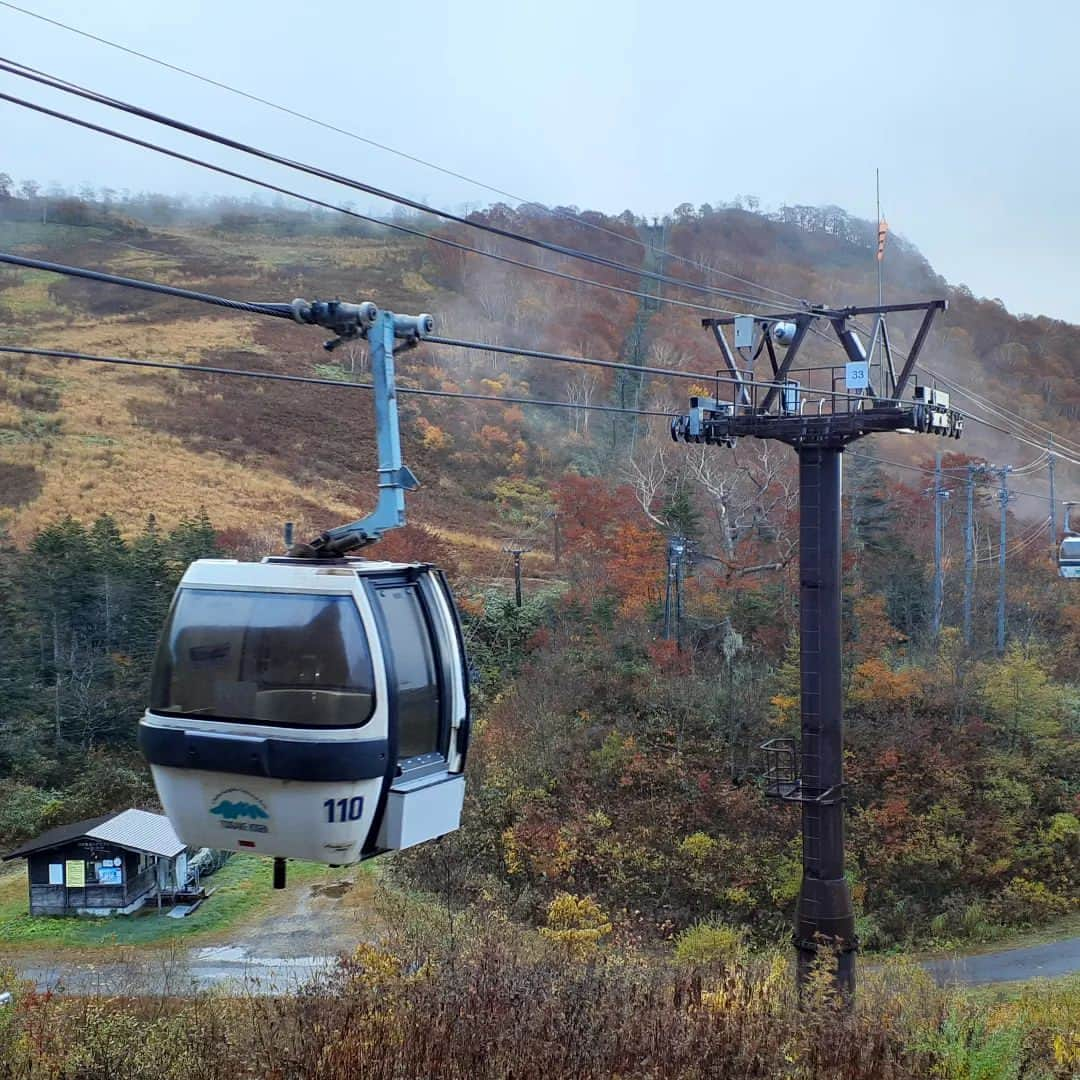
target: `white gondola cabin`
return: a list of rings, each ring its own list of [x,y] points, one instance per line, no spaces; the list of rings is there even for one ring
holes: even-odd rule
[[[180,583],[161,639],[153,673],[150,705],[140,725],[140,739],[166,812],[185,844],[342,864],[413,845],[457,829],[465,790],[463,772],[469,732],[468,674],[454,602],[442,574],[431,567],[346,558],[326,560],[271,558],[255,563],[208,559],[194,562]]]
[[[1080,579],[1080,536],[1068,536],[1061,543],[1059,553],[1059,571],[1062,578]]]

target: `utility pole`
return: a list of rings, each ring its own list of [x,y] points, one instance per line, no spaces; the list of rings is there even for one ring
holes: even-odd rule
[[[686,539],[680,535],[674,538],[675,550],[675,622],[677,651],[682,652],[682,629],[683,565],[686,552]]]
[[[1007,533],[1007,510],[1010,497],[1007,486],[1007,478],[1012,466],[1000,466],[998,470],[1000,485],[998,496],[1000,508],[999,569],[999,587],[998,591],[996,647],[999,656],[1004,655],[1006,639],[1006,583]]]
[[[1055,485],[1055,461],[1053,435],[1050,434],[1048,444],[1049,455],[1048,460],[1049,486],[1050,516],[1049,525],[1050,554],[1052,559],[1056,559],[1058,542],[1057,513],[1056,509],[1057,505]]]
[[[942,455],[940,451],[936,453],[933,493],[935,518],[934,535],[934,560],[935,566],[933,596],[933,610],[932,615],[933,637],[935,641],[939,640],[942,622],[944,589],[943,570],[944,511],[943,504],[949,493],[942,487]]]
[[[682,563],[686,550],[686,539],[682,536],[677,534],[669,537],[667,548],[667,570],[665,594],[663,640],[672,640],[672,616],[674,612],[675,634],[678,646],[681,650],[682,584]]]
[[[914,400],[905,400],[917,359],[928,337],[934,317],[948,306],[946,301],[833,309],[818,307],[753,320],[758,333],[785,350],[781,361],[770,346],[771,372],[766,381],[746,379],[721,328],[736,325],[733,316],[702,320],[717,340],[727,369],[723,387],[718,375],[714,397],[693,396],[688,414],[673,418],[671,432],[676,441],[732,446],[739,437],[774,439],[793,447],[799,458],[800,552],[799,556],[801,744],[797,752],[793,739],[770,740],[762,749],[766,756],[766,795],[802,806],[802,876],[794,936],[799,987],[804,988],[815,961],[823,952],[836,956],[836,989],[849,1000],[855,992],[855,917],[844,871],[844,824],[841,524],[842,453],[847,444],[874,433],[906,430],[959,438],[964,418],[949,406],[946,395],[927,387],[915,387]],[[919,311],[923,318],[899,376],[883,369],[880,392],[863,393],[867,358],[847,321],[857,316]],[[818,320],[831,326],[847,358],[847,376],[855,386],[838,395],[802,384],[793,365],[802,343]]]
[[[515,544],[509,544],[504,547],[504,551],[513,555],[514,563],[515,591],[515,604],[517,608],[521,608],[523,604],[522,581],[522,555],[532,549],[527,547],[519,546]]]
[[[671,639],[671,608],[673,581],[673,562],[671,545],[669,540],[666,551],[666,573],[662,639],[666,641]]]
[[[963,615],[963,633],[965,645],[970,648],[972,641],[972,619],[975,565],[974,495],[975,491],[975,476],[983,470],[979,465],[967,464],[966,492],[965,561]]]

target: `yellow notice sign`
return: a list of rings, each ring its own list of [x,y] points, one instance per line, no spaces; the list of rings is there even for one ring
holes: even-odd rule
[[[66,875],[66,883],[69,888],[81,888],[85,887],[85,862],[82,860],[67,860],[65,865]]]

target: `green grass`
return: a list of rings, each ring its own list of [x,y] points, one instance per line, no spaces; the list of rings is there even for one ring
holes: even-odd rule
[[[947,954],[957,953],[967,956],[971,956],[1047,944],[1080,935],[1080,911],[1057,917],[1039,926],[1022,928],[995,925],[989,928],[990,934],[983,940],[958,939],[943,941],[935,941],[925,947],[910,949],[903,946],[892,947],[874,955],[910,955],[920,959],[930,959]]]
[[[1072,974],[1051,979],[1040,977],[1027,980],[988,984],[966,988],[961,988],[956,991],[970,1002],[990,1006],[1004,1004],[1019,1001],[1036,993],[1068,996],[1080,1002],[1080,974]]]
[[[317,378],[330,379],[347,383],[353,381],[353,377],[338,364],[328,363],[315,364],[314,371]],[[357,373],[357,380],[358,382],[361,374]]]
[[[44,224],[39,221],[2,221],[0,225],[0,243],[7,248],[24,245],[43,246],[68,246],[74,243],[106,238],[109,234],[109,230],[96,226],[78,226],[48,222]]]
[[[154,904],[132,916],[102,917],[32,917],[27,913],[28,899],[25,872],[6,876],[0,883],[0,944],[23,948],[39,946],[96,947],[158,945],[207,937],[224,932],[259,914],[274,898],[272,887],[272,861],[255,856],[235,855],[223,868],[206,880],[206,886],[216,890],[195,912],[183,919],[173,919],[158,913]],[[289,865],[289,888],[326,876],[328,870],[323,864],[292,861]]]

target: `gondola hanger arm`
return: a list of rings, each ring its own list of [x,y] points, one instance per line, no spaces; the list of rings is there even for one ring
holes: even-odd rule
[[[405,525],[405,493],[419,487],[415,476],[402,460],[396,392],[394,360],[395,353],[411,348],[434,331],[434,319],[430,314],[402,315],[379,309],[372,303],[349,304],[338,301],[309,303],[298,299],[292,304],[297,322],[318,325],[331,330],[337,335],[323,345],[330,352],[343,342],[363,338],[368,341],[373,386],[378,454],[378,500],[373,511],[360,519],[327,531],[309,543],[295,544],[288,553],[293,557],[319,559],[335,558],[378,541],[385,531]]]

